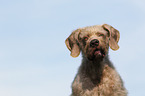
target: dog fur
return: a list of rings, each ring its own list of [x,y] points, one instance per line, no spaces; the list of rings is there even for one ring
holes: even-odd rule
[[[71,56],[74,57],[75,57],[79,56],[80,52],[82,52],[82,57],[83,57],[81,65],[79,68],[78,72],[72,84],[72,92],[71,96],[127,96],[127,91],[124,86],[123,82],[120,76],[117,72],[112,64],[109,59],[108,55],[108,51],[109,47],[113,50],[118,50],[119,48],[118,43],[120,36],[119,31],[111,26],[107,24],[102,24],[104,25],[98,25],[81,28],[78,29],[72,32],[72,34],[66,39],[65,43],[67,47],[71,52]]]

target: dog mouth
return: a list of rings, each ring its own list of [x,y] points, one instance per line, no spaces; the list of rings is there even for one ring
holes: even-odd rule
[[[88,51],[88,56],[87,56],[89,60],[99,59],[100,58],[104,58],[105,56],[105,51],[101,48],[94,48],[89,50]]]
[[[96,56],[96,55],[104,57],[105,56],[105,52],[101,49],[97,49],[97,47],[94,51],[94,55]]]

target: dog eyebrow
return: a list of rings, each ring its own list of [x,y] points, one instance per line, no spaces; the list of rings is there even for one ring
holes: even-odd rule
[[[100,34],[105,35],[103,32],[97,32],[96,35]]]
[[[92,35],[90,34],[85,35],[89,37]]]
[[[79,33],[78,36],[79,39],[81,39],[81,35],[80,37],[81,34],[84,36],[82,38],[86,37],[90,37],[91,35],[91,33],[85,34],[84,33]]]

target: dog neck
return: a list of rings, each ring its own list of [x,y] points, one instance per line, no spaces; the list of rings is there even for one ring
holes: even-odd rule
[[[108,56],[107,54],[104,58],[100,59],[101,58],[94,60],[89,60],[83,56],[82,65],[81,63],[80,70],[82,72],[78,72],[84,75],[81,76],[85,76],[91,80],[95,85],[100,83],[103,76],[103,70],[105,65],[108,65],[113,67],[113,66],[109,60],[108,57]]]

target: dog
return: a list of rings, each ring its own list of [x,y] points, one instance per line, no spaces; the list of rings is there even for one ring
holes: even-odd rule
[[[127,96],[127,92],[128,93],[120,76],[115,69],[115,68],[109,59],[108,53],[109,47],[113,50],[118,50],[119,48],[118,42],[120,37],[120,35],[119,31],[110,25],[106,24],[102,24],[104,25],[87,26],[89,27],[80,28],[72,32],[72,33],[65,41],[65,43],[67,47],[71,52],[71,56],[74,57],[78,57],[81,51],[83,57],[81,65],[79,68],[78,72],[72,84],[72,92],[71,96]]]

